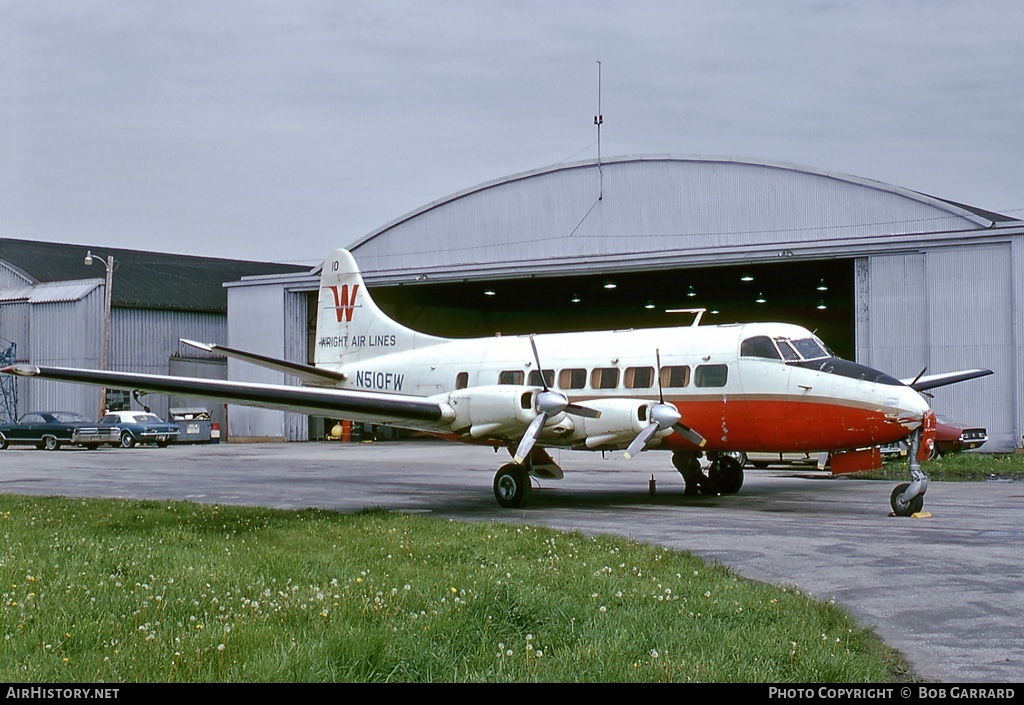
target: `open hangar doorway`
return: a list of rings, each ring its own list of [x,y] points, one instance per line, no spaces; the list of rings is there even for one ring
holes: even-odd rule
[[[854,259],[830,259],[614,272],[610,273],[409,284],[370,288],[372,296],[384,311],[408,327],[431,334],[450,337],[466,337],[588,330],[683,326],[691,323],[694,316],[678,312],[682,309],[706,308],[701,325],[766,321],[794,323],[812,330],[841,358],[855,359]]]
[[[842,259],[790,261],[576,275],[470,280],[376,286],[368,284],[371,295],[384,312],[406,326],[425,333],[454,338],[591,330],[684,326],[692,324],[693,316],[678,310],[705,308],[701,325],[772,321],[799,324],[816,333],[837,356],[853,360],[855,348],[854,259]],[[346,430],[351,441],[373,438],[385,441],[408,433],[357,423]],[[308,291],[308,361],[311,365],[316,331],[317,291]],[[309,417],[309,439],[326,438],[339,420]]]

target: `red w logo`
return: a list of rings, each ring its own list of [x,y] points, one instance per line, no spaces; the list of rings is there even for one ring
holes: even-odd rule
[[[349,285],[343,284],[340,288],[340,293],[338,286],[329,286],[328,288],[332,291],[334,296],[336,316],[339,323],[343,322],[351,322],[352,320],[356,296],[359,287],[358,283],[352,286],[350,295]]]

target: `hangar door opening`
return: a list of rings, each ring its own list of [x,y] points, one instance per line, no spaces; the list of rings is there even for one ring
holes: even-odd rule
[[[587,330],[684,326],[693,320],[680,309],[706,308],[702,325],[766,321],[794,323],[814,331],[838,356],[853,360],[855,353],[854,259],[827,260],[770,262],[717,266],[477,280],[454,280],[371,288],[371,294],[384,311],[407,326],[431,334],[452,337],[491,336],[498,332],[506,335]]]

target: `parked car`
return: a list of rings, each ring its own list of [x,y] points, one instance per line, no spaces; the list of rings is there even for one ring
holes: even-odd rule
[[[16,424],[0,424],[0,450],[6,449],[10,445],[33,445],[40,449],[57,450],[63,445],[76,445],[94,449],[103,444],[118,445],[121,431],[117,426],[102,421],[98,423],[90,421],[80,414],[74,412],[58,411],[48,411],[24,414]]]
[[[961,423],[944,416],[937,415],[935,443],[931,457],[933,459],[945,454],[954,453],[977,448],[987,442],[987,429],[980,427],[970,427],[966,424]],[[881,447],[883,456],[888,458],[907,455],[908,447],[905,441]]]
[[[141,411],[112,411],[103,416],[100,423],[114,425],[120,428],[119,441],[122,448],[131,448],[138,444],[155,444],[160,447],[164,447],[177,440],[180,430],[177,424],[162,421],[159,417],[152,413]]]
[[[935,441],[936,451],[938,455],[963,451],[977,448],[987,442],[987,429],[978,427],[970,427],[942,416],[936,416],[936,437]]]

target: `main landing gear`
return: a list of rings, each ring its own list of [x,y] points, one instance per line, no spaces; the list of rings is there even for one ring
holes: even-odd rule
[[[703,494],[707,495],[736,494],[742,486],[744,477],[743,465],[739,459],[729,454],[710,453],[709,458],[712,462],[705,472],[702,468],[697,453],[682,451],[673,452],[672,462],[683,478],[685,484],[684,495]]]
[[[529,474],[524,466],[512,462],[501,466],[495,475],[493,483],[493,489],[495,497],[500,505],[507,508],[515,508],[525,506],[532,488]]]
[[[917,458],[921,442],[921,430],[919,429],[912,434],[908,457],[908,465],[912,479],[911,483],[903,483],[895,487],[890,496],[890,502],[893,512],[897,516],[908,517],[921,512],[923,508],[924,497],[929,481],[926,475],[921,471],[919,462]]]

